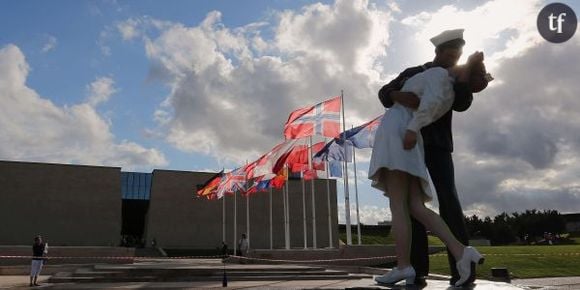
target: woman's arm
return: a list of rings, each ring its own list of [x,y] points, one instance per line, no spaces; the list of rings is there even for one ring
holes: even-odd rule
[[[413,117],[407,126],[407,130],[403,140],[403,146],[405,150],[411,149],[416,145],[417,139],[417,135],[422,128],[437,120],[449,110],[450,110],[453,102],[453,97],[452,84],[447,70],[440,68],[435,68],[430,71],[428,71],[424,81],[426,82],[419,108],[414,112]]]
[[[435,121],[445,114],[451,107],[453,100],[452,84],[450,80],[447,70],[440,68],[434,68],[426,73],[430,74],[425,77],[426,85],[421,100],[419,108],[414,112],[413,117],[406,129],[416,132],[419,132],[421,128],[426,126]]]

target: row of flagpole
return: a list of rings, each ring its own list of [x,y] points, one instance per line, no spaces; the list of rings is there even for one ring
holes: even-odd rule
[[[289,192],[288,181],[282,189],[284,216],[285,248],[290,250],[289,198]],[[333,248],[332,233],[330,191],[330,181],[328,178],[326,182],[327,192],[329,242],[329,247]],[[304,248],[307,249],[307,225],[306,210],[305,187],[305,182],[302,178],[303,200],[303,212]],[[273,223],[272,200],[273,191],[271,187],[269,190],[269,213],[270,211],[269,222],[270,229],[269,233],[270,243],[270,249],[273,249]],[[233,197],[234,201],[233,228],[234,246],[236,245],[237,233],[237,192],[234,192]],[[248,241],[248,247],[250,244],[250,213],[249,215],[250,203],[249,194],[246,194],[246,234]],[[226,242],[226,200],[224,196],[222,203],[222,240]],[[315,212],[315,205],[314,182],[312,181],[312,202],[313,215],[312,219],[313,225],[316,221]],[[314,227],[313,228],[313,248],[317,248],[316,233]],[[234,255],[237,255],[237,247],[234,247]]]
[[[344,184],[345,212],[347,242],[348,246],[352,244],[351,220],[350,207],[350,191],[348,173],[348,153],[347,134],[345,117],[344,94],[341,89],[339,122],[342,117],[342,134],[344,157],[342,167],[343,171],[342,176]],[[284,215],[284,222],[285,248],[290,250],[290,208],[289,201],[288,170],[288,165],[285,164],[283,169],[285,178],[282,188],[282,192]],[[329,247],[333,247],[333,238],[330,193],[330,165],[327,158],[325,165],[326,177],[328,216],[329,238]],[[352,148],[356,205],[357,230],[358,244],[361,245],[361,232],[356,163],[356,156],[354,148]],[[308,247],[306,204],[306,194],[304,168],[300,172],[302,181],[303,240],[304,248]],[[312,208],[312,246],[317,249],[316,204],[316,195],[315,191],[314,180],[311,180]],[[250,202],[249,193],[246,192],[246,233],[249,245],[250,239]],[[234,252],[236,255],[237,223],[237,197],[235,186],[234,188]],[[313,168],[312,133],[308,140],[308,166],[309,174],[312,174]],[[273,248],[273,234],[272,197],[273,193],[270,185],[269,191],[270,195],[270,248]],[[222,223],[223,239],[225,242],[226,236],[226,206],[224,197],[222,208]],[[247,191],[248,174],[246,171],[244,185],[245,189],[239,189]],[[245,172],[249,164],[246,161],[246,166],[243,167]],[[368,148],[355,145],[354,147],[361,148]],[[366,125],[377,120],[377,119],[365,124]],[[294,149],[294,142],[290,148]],[[291,118],[295,112],[291,113]]]

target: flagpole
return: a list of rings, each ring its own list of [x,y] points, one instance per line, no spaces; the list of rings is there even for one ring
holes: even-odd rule
[[[344,185],[345,207],[346,234],[347,236],[347,245],[352,245],[352,236],[351,230],[350,211],[349,191],[348,180],[348,174],[347,159],[348,153],[347,155],[346,136],[345,113],[344,104],[344,97],[343,90],[341,90],[341,103],[343,126],[343,143],[345,155],[344,166],[345,170],[343,175]]]
[[[223,200],[222,205],[222,241],[225,242],[226,242],[226,206],[225,193],[222,197]]]
[[[248,244],[248,248],[250,248],[251,239],[250,238],[250,216],[249,211],[250,205],[250,193],[249,195],[246,191],[246,217],[247,231],[246,235],[247,235]]]
[[[248,188],[247,183],[248,179],[247,178],[247,174],[245,174],[245,181],[244,186],[246,193],[246,233],[248,244],[248,248],[249,250],[251,241],[250,234],[250,224],[249,205],[250,201],[249,196],[251,195],[247,192]],[[246,167],[248,166],[248,162],[246,159]]]
[[[234,256],[238,255],[237,254],[237,195],[235,190],[233,191],[234,199],[234,236],[233,234],[234,241],[234,245],[233,243],[234,249]]]
[[[314,181],[315,183],[314,177],[311,181],[312,204],[312,224],[313,244],[313,248],[317,249],[317,241],[316,222],[316,215],[315,194],[315,186]],[[309,170],[313,170],[312,157],[312,136],[309,137],[308,156]]]
[[[305,188],[305,182],[302,170],[300,173],[301,175],[302,191],[302,195],[303,215],[303,237],[304,249],[307,249],[307,227],[306,208]]]
[[[269,192],[270,212],[270,217],[269,215],[270,221],[270,232],[269,230],[270,238],[270,248],[272,251],[273,247],[273,227],[272,223],[273,219],[272,202],[273,193],[271,187],[269,187]]]
[[[358,194],[357,177],[356,156],[355,154],[356,150],[353,146],[353,156],[354,176],[354,180],[355,184],[354,185],[355,189],[356,205],[357,225],[358,242],[358,246],[362,244],[361,239],[361,228],[359,212],[359,201]]]
[[[327,194],[328,220],[329,240],[329,248],[333,248],[332,226],[331,211],[330,189],[330,176],[329,169],[330,171],[329,163],[330,162],[326,161],[326,175],[327,181],[326,179]]]
[[[283,205],[284,219],[284,232],[285,248],[288,249],[289,249],[288,239],[287,222],[287,216],[286,211],[287,213],[286,194],[286,187],[284,186],[283,185],[282,190]]]
[[[286,180],[285,184],[286,188],[286,198],[287,206],[286,210],[287,220],[287,233],[288,231],[287,240],[287,249],[289,249],[291,248],[290,225],[290,218],[289,213],[290,213],[289,194],[289,180],[288,176],[287,167],[286,168],[285,176]]]

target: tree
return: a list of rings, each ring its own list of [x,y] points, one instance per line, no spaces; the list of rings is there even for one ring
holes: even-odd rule
[[[519,240],[524,240],[527,236],[531,239],[539,238],[543,237],[544,233],[561,234],[565,232],[565,221],[561,214],[556,210],[548,210],[538,211],[536,208],[531,210],[527,210],[521,213],[515,212],[509,214],[504,212],[492,218],[486,217],[482,220],[475,215],[464,218],[468,234],[472,237],[477,238],[483,237],[489,239],[492,245],[500,245],[513,243]]]

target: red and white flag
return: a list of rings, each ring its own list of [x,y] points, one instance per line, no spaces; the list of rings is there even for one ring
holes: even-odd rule
[[[315,105],[311,107],[303,108],[293,111],[290,115],[288,120],[285,125],[284,134],[286,139],[294,139],[316,135],[320,135],[333,138],[338,136],[340,132],[340,121],[341,101],[340,96],[338,96]]]
[[[255,164],[251,172],[248,172],[248,178],[254,178],[264,176],[264,179],[269,179],[277,175],[280,169],[278,165],[284,165],[278,161],[282,158],[286,157],[288,153],[298,144],[300,140],[296,139],[286,141],[277,145],[269,152],[260,157],[257,161],[253,162]]]

